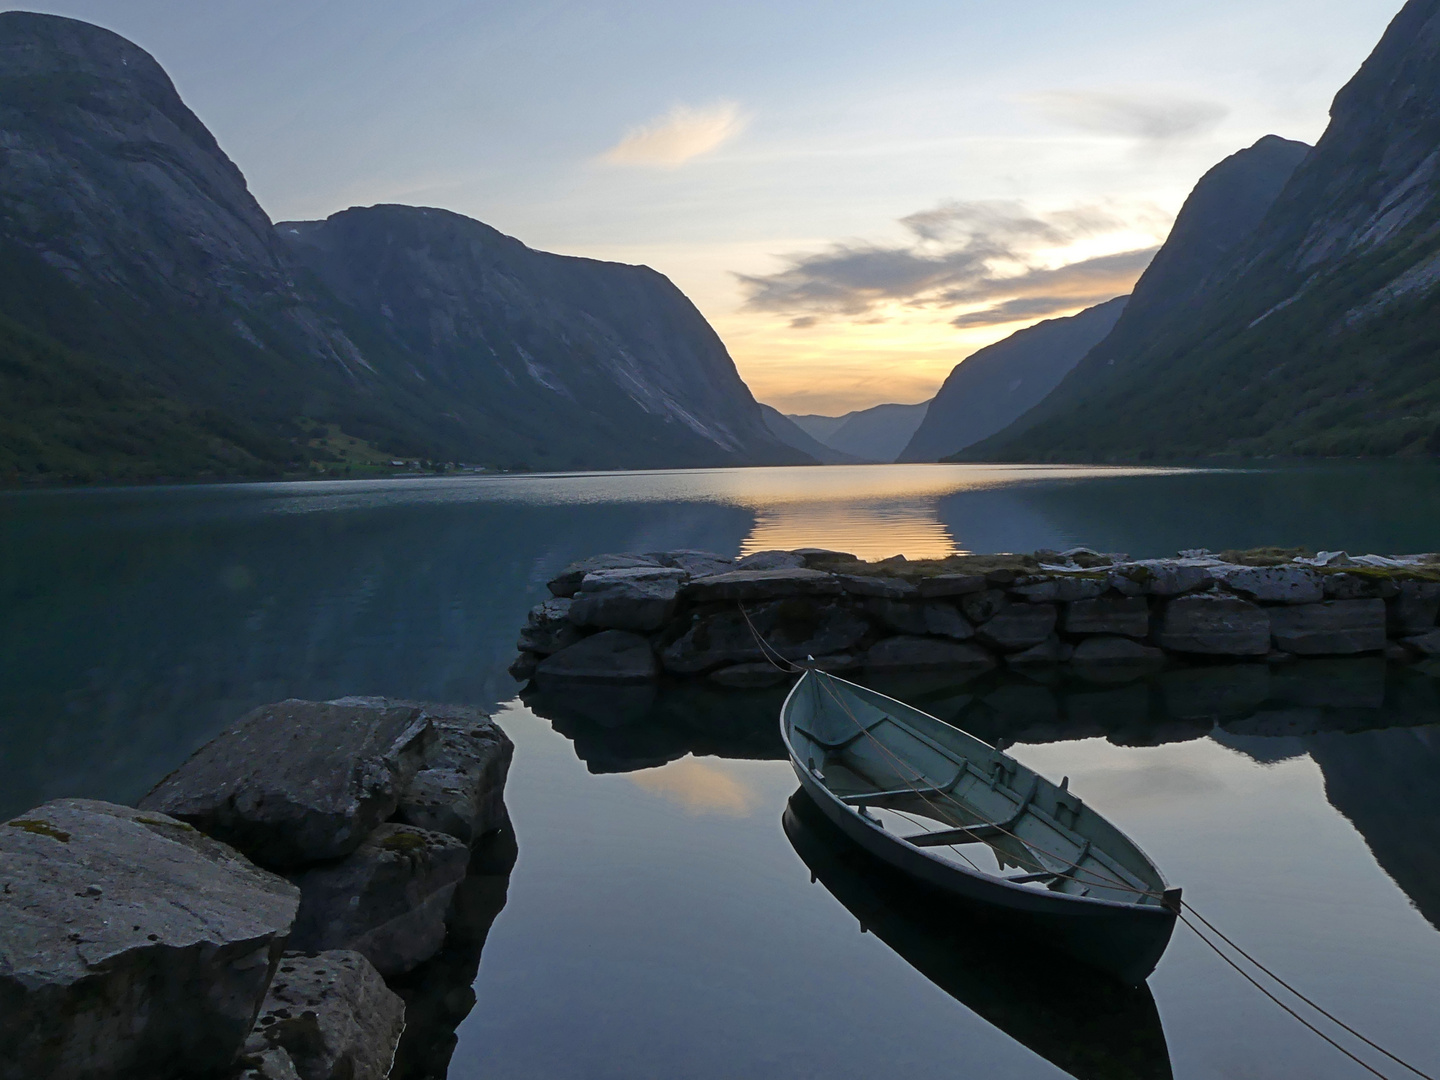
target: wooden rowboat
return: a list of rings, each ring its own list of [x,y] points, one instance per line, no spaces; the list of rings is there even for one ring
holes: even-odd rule
[[[931,982],[975,1014],[1077,1080],[1174,1080],[1165,1035],[1154,998],[1146,982],[1128,986],[1110,975],[1070,961],[1069,956],[1033,941],[995,930],[979,906],[941,894],[876,859],[839,831],[802,790],[790,798],[782,819],[783,830],[813,878],[857,919],[862,932],[873,934]]]
[[[932,889],[1023,921],[1024,931],[1132,984],[1143,981],[1159,961],[1174,928],[1181,897],[1137,845],[1068,790],[1068,780],[1054,784],[990,745],[932,716],[876,692],[814,669],[804,672],[781,709],[781,733],[802,788],[831,822],[870,854]]]

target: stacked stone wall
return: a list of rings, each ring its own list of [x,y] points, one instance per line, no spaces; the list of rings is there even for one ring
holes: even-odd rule
[[[943,560],[865,562],[842,553],[806,549],[760,553],[736,560],[696,551],[600,556],[572,565],[548,584],[553,598],[534,608],[518,642],[520,654],[511,670],[518,679],[626,682],[703,678],[723,687],[760,686],[784,680],[788,664],[812,664],[837,673],[936,671],[967,678],[1002,666],[1022,672],[1057,667],[1106,679],[1217,659],[1281,662],[1293,657],[1380,655],[1397,662],[1414,662],[1440,653],[1440,554],[1387,557],[1263,550],[1217,554],[1194,550],[1170,559],[1137,560],[1080,549],[1019,555],[959,556]]]

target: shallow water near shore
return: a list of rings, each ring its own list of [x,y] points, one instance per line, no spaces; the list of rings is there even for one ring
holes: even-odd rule
[[[816,881],[781,824],[795,782],[774,735],[775,696],[666,693],[650,698],[521,699],[505,671],[526,612],[565,563],[596,552],[694,547],[732,553],[803,545],[842,548],[867,557],[1086,546],[1140,556],[1273,544],[1392,553],[1440,549],[1440,471],[1430,466],[1352,465],[1216,471],[967,466],[882,466],[0,493],[0,819],[62,794],[132,801],[228,722],[262,701],[379,693],[492,707],[518,747],[507,795],[520,848],[507,899],[482,952],[475,1008],[460,1027],[450,1077],[504,1077],[957,1076],[1161,1075],[1142,1009],[1128,1044],[1125,1026],[1052,1023],[1066,1043],[1047,1042],[1015,1017],[1033,999],[1037,1016],[1060,1006],[920,920],[862,931],[843,886]],[[1052,686],[994,677],[969,686],[917,685],[888,688],[992,741],[1078,792],[1137,840],[1198,909],[1314,998],[1423,1069],[1440,1061],[1433,1011],[1440,985],[1440,698],[1432,679],[1369,660],[1226,669],[1118,687]],[[1149,985],[1174,1076],[1360,1076],[1364,1074],[1259,996],[1181,927]],[[1088,984],[1053,958],[1022,961],[1082,996]]]

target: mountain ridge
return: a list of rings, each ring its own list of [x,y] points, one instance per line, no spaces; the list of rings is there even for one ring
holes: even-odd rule
[[[1440,1],[1410,0],[1392,21],[1373,52],[1335,97],[1328,129],[1291,175],[1252,233],[1235,248],[1182,313],[1173,313],[1143,342],[1112,355],[1114,371],[1085,387],[1082,380],[1096,372],[1087,359],[1033,416],[966,453],[983,460],[1148,461],[1221,455],[1350,456],[1424,455],[1440,452],[1440,332],[1433,314],[1440,267]]]
[[[972,354],[952,369],[913,436],[897,458],[903,462],[939,461],[995,434],[1039,402],[1113,329],[1130,299],[1123,295],[1070,316],[1040,321]]]
[[[388,455],[519,468],[592,468],[809,462],[772,435],[719,338],[679,290],[653,270],[592,262],[592,286],[604,293],[607,276],[626,279],[629,299],[657,322],[629,333],[592,331],[611,346],[597,372],[567,372],[589,395],[507,398],[486,392],[487,378],[471,377],[469,396],[438,386],[433,376],[447,364],[484,365],[486,358],[418,351],[369,311],[355,309],[297,255],[250,193],[240,170],[181,99],[161,66],[142,49],[108,30],[58,16],[8,11],[0,15],[0,273],[0,315],[71,357],[72,385],[81,393],[81,370],[122,380],[132,406],[143,413],[161,400],[172,416],[220,416],[238,440],[195,475],[228,475],[221,462],[246,458],[242,444],[269,448],[253,465],[273,474],[303,470],[329,459],[312,444],[315,429],[334,427]],[[109,457],[86,457],[68,430],[69,450],[43,438],[23,445],[52,447],[40,458],[11,457],[10,478],[91,477]],[[581,368],[598,354],[575,360],[567,343],[578,328],[535,322],[523,346],[543,369]],[[21,372],[39,352],[18,344],[14,372]],[[522,298],[538,311],[557,299],[539,294]],[[448,313],[437,307],[427,315],[442,322]]]

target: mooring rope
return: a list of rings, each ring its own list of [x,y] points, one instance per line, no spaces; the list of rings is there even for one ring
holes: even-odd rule
[[[1279,998],[1227,955],[1186,916],[1186,912],[1263,974],[1337,1026],[1377,1052],[1424,1080],[1436,1079],[1372,1040],[1310,998],[1258,960],[1208,920],[1187,901],[1182,898],[1175,910],[1179,919],[1211,950],[1267,998],[1332,1047],[1381,1080],[1392,1080],[1324,1032]],[[820,685],[857,727],[898,769],[896,774],[915,782],[923,782],[926,778],[914,766],[902,760],[874,736],[826,681]],[[737,605],[764,658],[779,670],[791,674],[811,670],[792,662],[765,640],[742,603]],[[1117,889],[1164,901],[1164,893],[1137,887],[1106,874],[1074,865],[1071,873],[1057,873],[1053,876],[1082,883],[1077,874],[1087,872],[1102,888],[1107,882]],[[1033,854],[1065,862],[1063,857],[1038,846],[1000,825],[987,822],[982,823],[1015,840]],[[917,788],[913,794],[936,814],[936,820],[944,822],[949,818]],[[937,791],[939,795],[969,817],[968,808],[948,791]],[[984,873],[960,848],[958,842],[946,845],[978,872]],[[897,814],[911,820],[911,816],[895,809]]]

